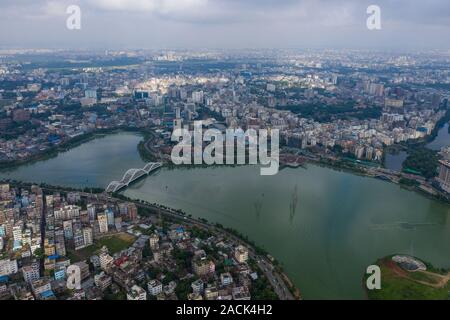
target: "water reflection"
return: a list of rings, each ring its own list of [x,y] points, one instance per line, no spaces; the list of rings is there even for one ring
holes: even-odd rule
[[[447,122],[438,132],[438,134],[434,140],[426,145],[428,147],[427,148],[438,151],[443,147],[445,147],[450,146],[450,142],[449,125]]]

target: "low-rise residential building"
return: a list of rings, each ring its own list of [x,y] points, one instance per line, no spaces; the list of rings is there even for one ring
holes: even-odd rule
[[[155,296],[159,295],[162,291],[163,287],[162,288],[162,283],[158,280],[152,280],[148,282],[148,290],[149,294]]]
[[[22,268],[23,277],[25,282],[30,283],[40,278],[40,268],[39,263],[35,262],[30,265],[25,266],[23,267]]]
[[[103,271],[101,273],[94,276],[94,281],[95,285],[101,289],[103,291],[107,289],[112,283],[112,277],[108,275]]]
[[[240,245],[235,248],[235,258],[238,263],[243,263],[247,262],[248,258],[248,249],[241,245]]]
[[[145,290],[142,288],[136,285],[133,285],[129,291],[127,293],[127,300],[145,300],[147,299],[147,295]]]

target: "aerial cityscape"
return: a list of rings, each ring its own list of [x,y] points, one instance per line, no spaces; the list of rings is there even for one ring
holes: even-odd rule
[[[79,1],[73,3],[42,1],[42,10],[33,2],[0,4],[7,16],[0,25],[13,31],[0,35],[0,300],[292,300],[449,300],[450,292],[450,49],[441,43],[450,33],[450,25],[439,12],[450,8],[444,1],[433,0],[433,10],[418,6],[428,18],[436,13],[434,32],[421,28],[424,40],[413,47],[411,32],[394,29],[408,20],[399,19],[390,0],[379,1],[379,5],[343,0],[327,9],[337,13],[325,24],[318,23],[325,1],[279,1],[241,1],[226,4],[222,1]],[[286,42],[280,45],[277,30],[290,21],[293,7],[303,12],[304,22],[292,22],[292,29],[313,26],[312,34],[286,32]],[[124,29],[103,31],[99,20],[122,13]],[[127,36],[133,23],[142,31],[151,26],[167,32],[165,41],[158,35]],[[250,36],[266,18],[274,27],[260,40]],[[20,24],[31,25],[39,20],[39,25],[18,41]],[[340,34],[362,17],[360,25],[344,39]],[[263,10],[244,22],[243,14],[257,8]],[[42,32],[59,24],[62,31],[48,31],[51,37],[42,37]],[[249,314],[271,314],[271,309],[259,308]],[[393,28],[395,36],[372,36]],[[152,22],[141,21],[143,13],[156,17]],[[284,22],[272,22],[272,14],[287,18]],[[197,32],[205,38],[203,42],[188,34]],[[336,16],[344,10],[349,24]],[[242,33],[230,37],[237,27],[241,23]],[[329,38],[320,34],[330,24]],[[186,304],[179,314],[190,314]],[[411,20],[419,15],[410,11]],[[262,12],[273,9],[267,17]]]

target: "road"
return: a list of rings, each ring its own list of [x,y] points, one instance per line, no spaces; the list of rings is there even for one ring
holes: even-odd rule
[[[214,233],[218,231],[235,241],[235,242],[244,246],[249,249],[249,257],[255,261],[256,261],[258,266],[265,275],[272,286],[275,292],[278,296],[280,300],[295,300],[295,299],[281,275],[277,272],[275,267],[267,257],[257,254],[251,246],[240,238],[225,230],[215,226],[181,214],[175,210],[162,208],[149,204],[145,204],[137,201],[127,200],[128,202],[132,202],[141,207],[157,211],[166,216],[177,219],[182,219],[185,223],[198,226],[208,230]],[[124,200],[112,197],[108,194],[92,194],[83,192],[79,192],[81,197],[94,197],[100,200],[107,201],[115,201],[119,202]],[[46,187],[42,190],[51,191],[60,191],[60,189]]]
[[[150,209],[157,210],[162,214],[173,218],[180,219],[192,225],[196,225],[204,228],[212,232],[217,232],[217,230],[231,238],[237,243],[244,245],[249,251],[249,257],[256,261],[259,267],[266,276],[278,296],[282,300],[294,300],[293,296],[286,284],[271,262],[266,257],[259,255],[257,255],[253,248],[241,239],[223,229],[219,229],[215,226],[197,220],[186,216],[181,215],[175,211],[168,209],[164,209],[154,206],[137,202],[134,203],[138,206]]]

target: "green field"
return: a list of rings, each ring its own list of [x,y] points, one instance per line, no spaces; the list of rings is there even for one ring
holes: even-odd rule
[[[432,283],[437,283],[437,279],[430,275],[419,272],[405,272],[407,276],[402,276],[398,274],[390,267],[386,264],[388,258],[377,261],[377,265],[380,265],[381,273],[381,290],[367,290],[368,298],[372,300],[448,300],[450,297],[449,295],[450,287],[449,283],[445,286],[441,288],[437,288],[416,282],[414,281],[424,281]]]
[[[68,251],[67,255],[70,259],[72,263],[88,259],[91,256],[100,250],[104,245],[109,249],[109,253],[112,254],[119,252],[129,247],[133,243],[135,238],[128,234],[123,233],[119,233],[112,236],[105,237],[95,241],[94,244],[86,248],[76,251]]]

